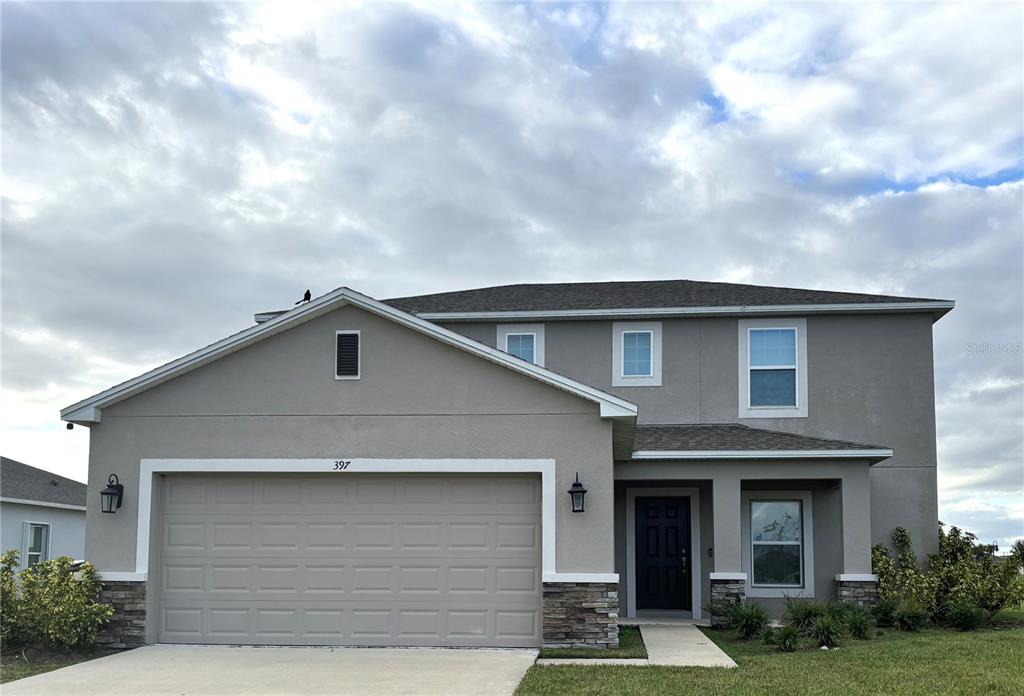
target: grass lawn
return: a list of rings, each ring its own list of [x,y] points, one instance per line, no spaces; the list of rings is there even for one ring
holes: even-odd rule
[[[0,657],[0,683],[6,683],[108,655],[116,651],[102,650],[96,650],[87,652],[59,653],[28,647],[27,648],[6,650]]]
[[[539,658],[546,658],[629,659],[647,659],[647,652],[643,642],[639,628],[635,626],[621,626],[619,630],[619,649],[596,649],[574,648],[544,649],[540,651]]]
[[[1024,627],[963,633],[947,629],[930,629],[915,633],[902,633],[889,628],[870,641],[845,640],[837,651],[822,651],[809,647],[790,654],[780,653],[758,641],[736,641],[732,632],[704,629],[705,633],[738,663],[738,669],[613,666],[534,666],[528,671],[516,692],[517,696],[566,694],[655,696],[659,694],[874,694],[1024,694]]]

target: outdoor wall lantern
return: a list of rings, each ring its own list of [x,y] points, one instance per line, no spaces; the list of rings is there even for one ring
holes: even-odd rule
[[[580,513],[584,512],[584,498],[587,491],[579,480],[579,475],[577,471],[575,480],[568,492],[571,498],[572,512],[575,513]]]
[[[123,492],[124,486],[120,483],[116,474],[111,474],[108,479],[108,484],[106,488],[101,491],[101,508],[103,513],[115,513],[122,505]]]

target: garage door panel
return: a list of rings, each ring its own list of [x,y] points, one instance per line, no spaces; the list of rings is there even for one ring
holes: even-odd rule
[[[295,606],[272,608],[256,608],[219,605],[183,608],[166,606],[162,613],[165,628],[161,632],[161,641],[168,642],[225,644],[358,645],[372,646],[393,645],[427,646],[440,644],[473,647],[499,644],[511,647],[531,647],[536,645],[539,632],[539,615],[529,607],[497,609],[483,605],[460,607],[389,606],[365,604],[337,608],[300,604]]]
[[[537,646],[540,642],[541,568],[540,488],[535,477],[460,475],[451,476],[183,475],[165,477],[162,493],[163,508],[158,596],[161,624],[158,639],[165,642],[365,645]]]
[[[408,557],[472,557],[533,559],[540,554],[541,528],[536,518],[519,515],[474,515],[454,521],[442,520],[431,521],[427,515],[396,514],[391,521],[371,520],[355,515],[302,515],[302,519],[289,521],[276,517],[255,521],[239,515],[207,515],[206,521],[197,521],[197,515],[164,515],[163,557],[188,557],[205,554],[227,557],[392,557],[399,554]]]
[[[159,590],[161,598],[199,601],[206,595],[214,595],[221,599],[241,601],[265,598],[298,601],[309,594],[326,598],[389,598],[399,600],[436,602],[440,597],[447,601],[478,600],[481,595],[513,600],[525,596],[532,602],[542,591],[540,570],[534,564],[511,564],[503,560],[475,559],[471,562],[458,559],[410,559],[399,562],[365,559],[327,563],[318,560],[298,559],[294,563],[284,559],[212,559],[194,557],[164,559]]]

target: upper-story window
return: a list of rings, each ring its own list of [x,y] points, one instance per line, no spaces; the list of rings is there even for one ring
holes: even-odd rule
[[[613,365],[612,382],[613,386],[661,386],[661,322],[615,322],[613,326]]]
[[[497,330],[497,347],[526,361],[544,367],[544,324],[531,324],[529,325],[498,325]]]
[[[740,361],[739,418],[807,417],[806,319],[759,319],[739,321],[739,355]]]

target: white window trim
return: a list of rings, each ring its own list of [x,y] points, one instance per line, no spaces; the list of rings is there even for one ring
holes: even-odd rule
[[[41,561],[50,560],[51,555],[52,535],[52,525],[48,522],[26,520],[23,523],[21,567],[28,568],[28,557],[32,526],[41,526],[46,527],[45,542],[45,547]]]
[[[513,324],[511,325],[497,325],[496,330],[496,346],[504,352],[509,353],[507,340],[509,335],[534,335],[534,364],[541,367],[545,366],[545,324]]]
[[[613,322],[612,387],[653,386],[662,386],[662,326],[661,322]],[[646,376],[625,376],[624,371],[624,334],[629,333],[645,333],[651,334],[651,373]]]
[[[361,360],[363,345],[360,330],[337,330],[335,341],[335,356],[333,368],[335,380],[343,381],[344,380],[357,380],[361,378]],[[357,374],[353,376],[339,376],[337,373],[338,368],[337,361],[338,356],[337,353],[338,347],[337,340],[337,336],[342,335],[351,335],[353,334],[359,336],[357,355]]]
[[[807,319],[751,319],[738,321],[738,371],[738,418],[795,418],[808,417]],[[788,329],[796,331],[796,405],[791,407],[750,407],[750,372],[749,357],[750,331],[756,329]]]
[[[702,619],[702,594],[700,523],[700,509],[699,488],[653,487],[631,487],[626,489],[627,502],[626,551],[626,582],[628,599],[626,613],[626,618],[635,618],[637,613],[636,602],[636,522],[635,501],[637,497],[688,497],[690,502],[690,526],[692,567],[691,572],[692,587],[691,592],[692,619]]]
[[[340,476],[362,473],[533,473],[541,475],[542,582],[578,582],[617,583],[620,577],[615,573],[572,572],[562,573],[556,571],[556,531],[557,505],[563,495],[556,491],[569,488],[569,480],[556,484],[556,468],[554,459],[346,459],[347,465],[341,472],[335,468],[339,460],[331,459],[141,459],[140,464],[139,496],[136,537],[136,568],[134,573],[123,571],[101,571],[101,578],[145,580],[149,571],[154,475],[162,473],[203,472],[263,473],[271,472],[306,473],[336,473]]]
[[[745,590],[748,597],[780,598],[789,597],[813,598],[815,578],[813,556],[813,527],[812,492],[808,490],[792,491],[745,491],[741,494],[742,558],[742,569],[750,579]],[[755,585],[751,559],[752,555],[752,545],[750,529],[750,512],[751,502],[756,500],[799,500],[801,504],[802,522],[801,537],[803,553],[802,581],[804,587],[759,587]]]

